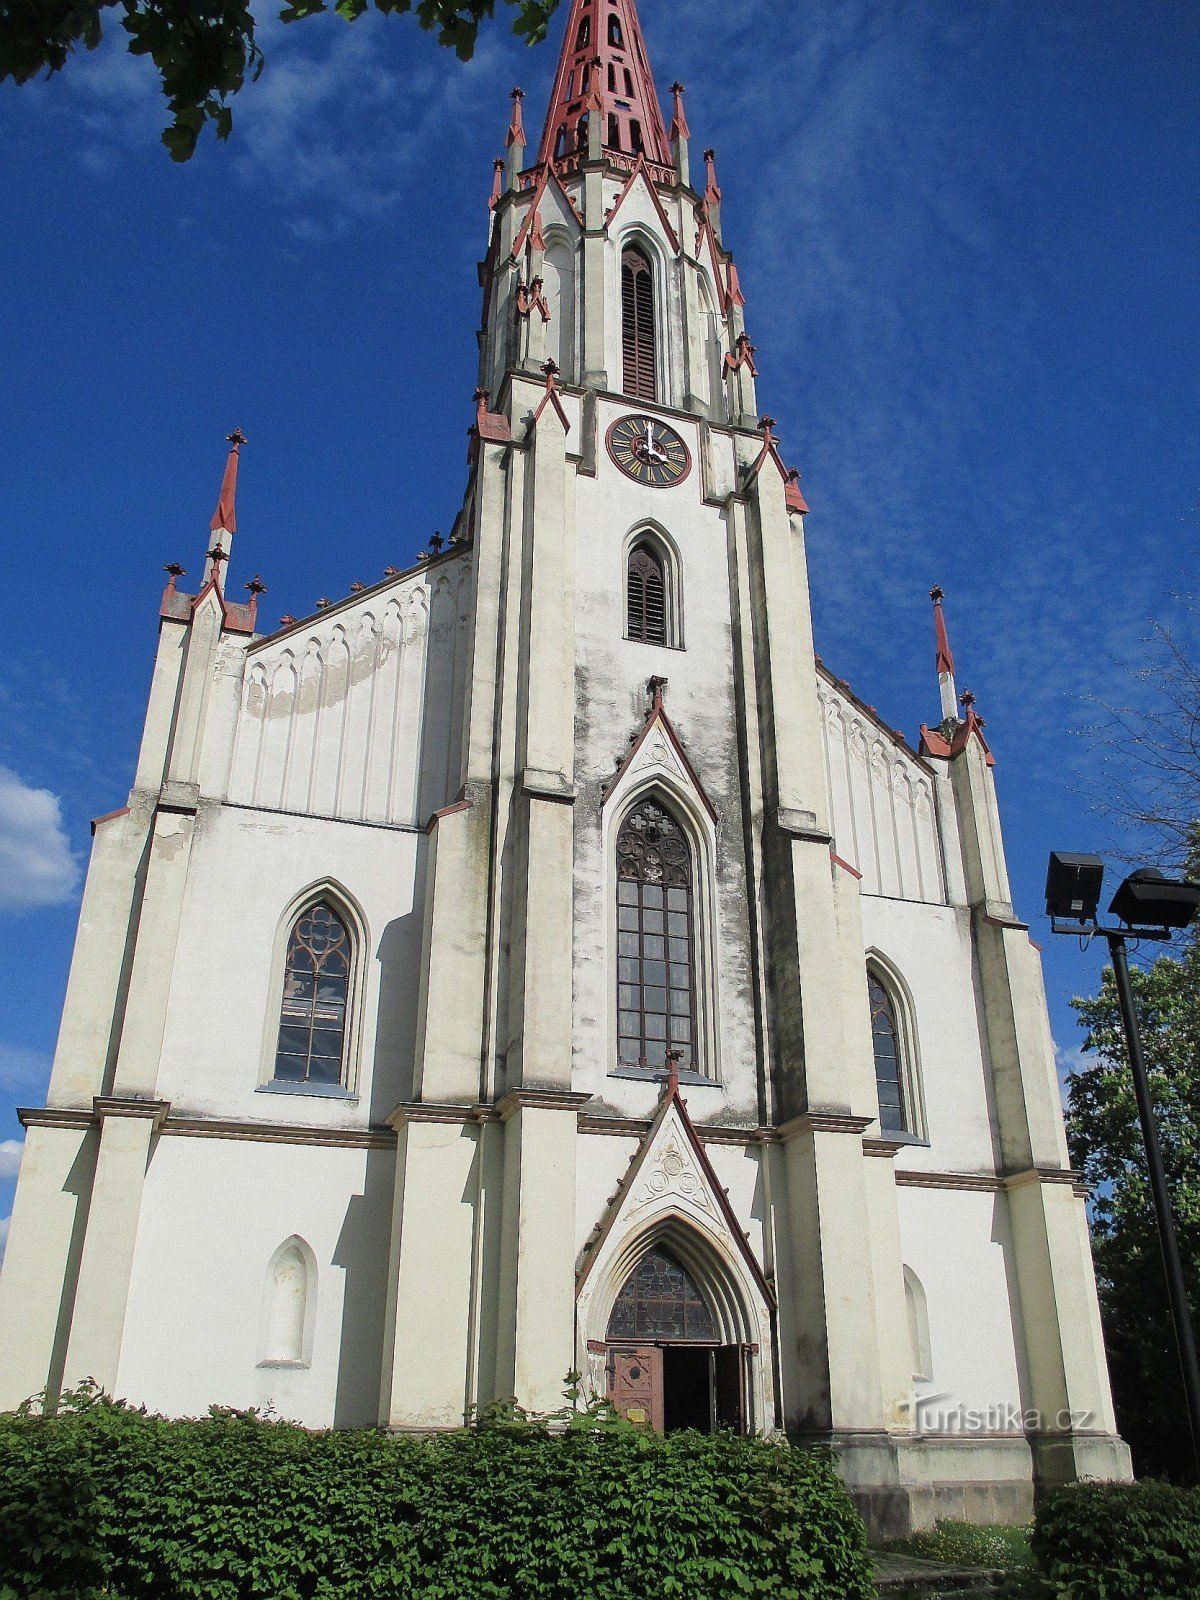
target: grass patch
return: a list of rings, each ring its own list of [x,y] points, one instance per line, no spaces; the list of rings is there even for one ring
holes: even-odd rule
[[[1032,1570],[1034,1563],[1030,1547],[1031,1526],[979,1526],[951,1521],[941,1521],[933,1531],[915,1533],[903,1539],[888,1541],[881,1547],[887,1551],[961,1567],[996,1569],[1006,1572],[1022,1573]]]

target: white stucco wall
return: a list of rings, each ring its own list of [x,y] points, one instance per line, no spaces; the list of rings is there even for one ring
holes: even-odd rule
[[[139,1227],[117,1389],[122,1396],[170,1415],[202,1415],[210,1404],[273,1407],[279,1415],[311,1425],[373,1425],[377,1419],[386,1279],[395,1158],[392,1150],[345,1149],[173,1135],[158,1139],[150,1161]],[[295,1234],[308,1244],[316,1261],[316,1308],[309,1369],[260,1366],[267,1270],[278,1247]]]
[[[932,1364],[931,1381],[917,1386],[918,1396],[926,1396],[928,1416],[955,1417],[963,1407],[987,1413],[991,1407],[1022,1407],[1021,1354],[1015,1329],[1020,1326],[1020,1308],[1009,1228],[1007,1198],[1003,1193],[899,1187],[898,1198],[903,1260],[918,1276],[927,1298]],[[1001,1422],[994,1410],[993,1430]]]

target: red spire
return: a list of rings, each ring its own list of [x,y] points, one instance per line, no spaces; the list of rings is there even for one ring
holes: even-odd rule
[[[522,102],[525,94],[520,87],[515,87],[510,94],[513,102],[513,110],[505,144],[510,148],[515,144],[525,147],[526,139],[522,116]]]
[[[690,138],[690,131],[687,122],[683,104],[684,85],[677,80],[671,87],[671,93],[673,97],[673,115],[670,133],[671,140],[686,140]]]
[[[722,197],[722,192],[717,181],[715,165],[715,149],[709,148],[704,151],[704,157],[706,168],[707,181],[703,199],[708,206],[719,205]]]
[[[635,156],[642,150],[650,162],[670,169],[671,154],[634,0],[607,0],[603,7],[586,0],[572,0],[562,51],[538,155],[538,163],[554,162],[560,166],[580,153],[586,154],[586,116],[601,116],[601,144],[606,152],[618,151]]]
[[[236,532],[236,511],[235,507],[239,450],[241,445],[247,442],[240,429],[236,428],[227,438],[231,448],[227,460],[218,504],[210,525],[210,531],[217,532],[222,530],[231,534]]]
[[[945,673],[954,674],[955,667],[948,636],[942,605],[944,592],[938,584],[929,593],[934,605],[936,644],[936,669],[939,675]]]

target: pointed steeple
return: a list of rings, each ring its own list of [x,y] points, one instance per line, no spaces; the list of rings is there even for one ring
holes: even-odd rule
[[[204,581],[218,575],[220,561],[227,560],[233,536],[236,532],[236,495],[240,447],[247,442],[240,428],[235,428],[227,438],[230,447],[224,471],[218,503],[210,524],[210,531],[213,536],[211,550],[207,553]]]
[[[930,597],[933,602],[936,644],[936,670],[938,675],[941,708],[944,721],[958,718],[958,701],[955,680],[955,666],[950,646],[942,604],[944,593],[940,585],[935,585],[930,592]]]
[[[650,69],[635,0],[572,0],[554,87],[538,153],[538,163],[554,162],[560,170],[587,155],[590,120],[600,118],[600,145],[605,155],[620,153],[633,160],[643,152],[648,161],[672,173],[672,153]]]

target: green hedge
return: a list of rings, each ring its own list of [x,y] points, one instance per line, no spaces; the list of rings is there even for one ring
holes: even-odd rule
[[[1133,1484],[1082,1483],[1061,1488],[1046,1498],[1037,1511],[1032,1544],[1040,1569],[1066,1600],[1200,1600],[1200,1491],[1148,1480]]]
[[[407,1600],[688,1600],[734,1596],[792,1600],[869,1600],[874,1594],[863,1528],[827,1456],[734,1436],[683,1434],[660,1440],[624,1426],[582,1426],[563,1433],[532,1425],[483,1427],[435,1437],[392,1436],[379,1431],[315,1432],[248,1414],[224,1413],[193,1422],[162,1419],[100,1400],[48,1417],[35,1414],[0,1416],[0,1598],[8,1600]]]

